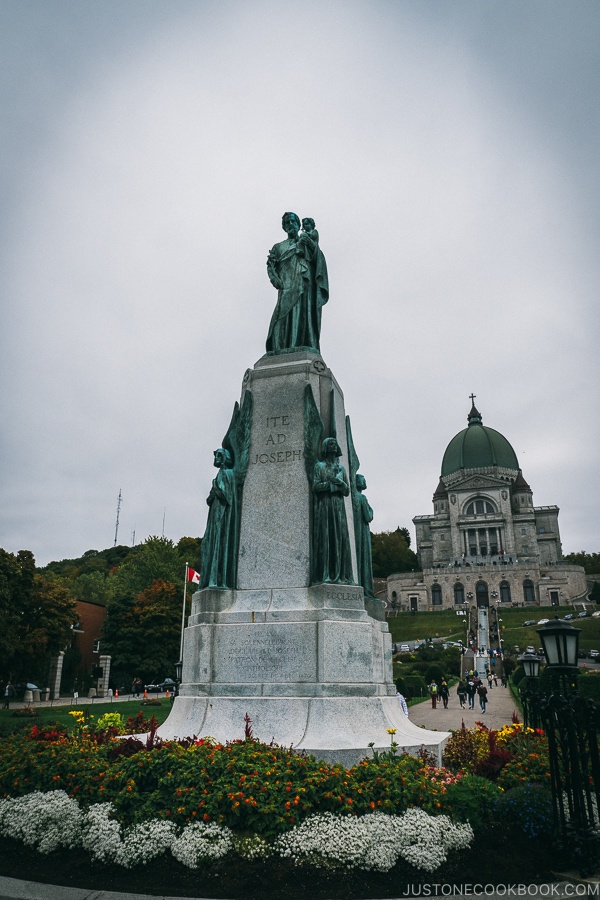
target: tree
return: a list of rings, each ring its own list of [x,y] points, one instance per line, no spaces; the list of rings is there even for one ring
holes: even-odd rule
[[[589,595],[589,600],[594,603],[600,604],[600,583],[595,580],[593,585],[592,590]]]
[[[190,566],[196,570],[200,570],[201,560],[201,538],[182,537],[177,544],[177,549],[181,558],[188,562]]]
[[[46,681],[51,657],[66,649],[71,641],[71,627],[77,620],[75,599],[67,588],[54,576],[50,575],[46,577],[36,572],[34,556],[30,551],[20,551],[16,556],[0,549],[0,664],[4,677],[10,676],[14,680]]]
[[[582,566],[587,574],[591,574],[600,573],[600,553],[592,553],[590,554],[584,551],[580,551],[579,553],[572,553],[564,556],[564,561],[576,565]]]
[[[406,539],[407,530],[398,528],[394,531],[372,534],[373,576],[379,578],[385,578],[394,573],[419,569],[418,559],[415,553],[409,549],[410,534]]]
[[[109,583],[106,619],[103,626],[102,647],[112,657],[111,669],[117,686],[129,685],[134,677],[139,676],[145,681],[158,677],[163,678],[170,674],[179,657],[179,640],[185,563],[172,541],[161,537],[150,537],[132,553],[120,567],[107,578]]]

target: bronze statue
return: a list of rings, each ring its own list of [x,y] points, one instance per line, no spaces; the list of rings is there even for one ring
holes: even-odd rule
[[[373,511],[363,493],[366,488],[366,481],[363,475],[357,473],[360,463],[355,448],[352,433],[350,417],[346,415],[346,432],[348,448],[348,461],[354,524],[357,565],[357,581],[363,588],[366,597],[375,599],[372,566],[372,557],[370,523],[373,518]]]
[[[370,524],[373,518],[373,511],[367,499],[363,493],[367,486],[366,481],[363,475],[357,473],[355,480],[357,495],[357,508],[358,516],[355,522],[357,559],[358,582],[362,585],[365,595],[374,598],[374,589],[372,565],[372,548],[370,528]]]
[[[214,451],[214,464],[219,470],[217,475],[213,480],[207,503],[210,509],[206,528],[201,547],[201,573],[200,588],[220,588],[233,587],[230,569],[235,551],[235,533],[237,521],[237,495],[231,455],[226,449],[220,448]]]
[[[214,452],[214,464],[219,470],[213,481],[207,501],[209,512],[207,524],[201,547],[201,557],[200,588],[235,588],[237,583],[237,565],[242,498],[242,490],[248,466],[251,427],[253,408],[253,398],[250,390],[246,390],[242,406],[235,404],[231,422],[222,446]]]
[[[286,240],[274,245],[268,256],[267,269],[269,279],[278,292],[277,304],[271,320],[266,345],[267,352],[277,353],[297,349],[307,349],[318,351],[321,325],[321,309],[328,299],[328,287],[327,268],[325,258],[319,247],[317,232],[312,219],[303,219],[304,230],[300,231],[300,219],[294,212],[285,212],[282,218],[282,227],[288,236]]]
[[[346,471],[338,460],[342,453],[336,438],[330,437],[324,440],[322,446],[322,460],[315,463],[312,487],[314,497],[313,518],[313,536],[312,583],[330,583],[353,584],[353,579],[350,543],[344,499],[350,492]]]

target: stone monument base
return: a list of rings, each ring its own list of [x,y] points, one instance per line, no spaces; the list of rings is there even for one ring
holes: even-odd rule
[[[447,732],[432,732],[415,725],[403,714],[395,697],[324,697],[320,698],[292,697],[192,697],[179,696],[175,699],[173,710],[167,721],[157,732],[164,739],[211,735],[220,742],[243,738],[245,714],[250,717],[254,737],[266,743],[273,741],[280,745],[304,751],[330,763],[340,763],[348,767],[371,755],[370,742],[378,751],[389,749],[392,738],[386,729],[396,728],[395,740],[401,752],[418,753],[423,747],[434,754],[440,764],[443,745],[449,736]]]
[[[184,641],[183,683],[168,720],[157,731],[163,739],[210,735],[221,742],[244,737],[245,714],[250,717],[255,738],[306,751],[321,759],[351,765],[370,754],[370,742],[378,749],[390,748],[391,737],[387,729],[396,728],[394,739],[401,749],[415,754],[423,746],[439,758],[448,733],[423,730],[409,721],[400,708],[391,679],[391,639],[381,603],[365,600],[362,588],[352,585],[321,584],[309,587],[254,590],[199,590],[194,596]]]

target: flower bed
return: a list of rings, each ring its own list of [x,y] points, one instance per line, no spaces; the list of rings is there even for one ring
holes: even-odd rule
[[[152,867],[154,860],[172,859],[169,865],[213,871],[220,861],[236,859],[238,866],[284,867],[288,878],[290,867],[322,872],[409,873],[421,878],[441,867],[451,873],[455,859],[468,854],[476,832],[490,828],[510,829],[517,843],[544,836],[531,830],[532,817],[548,806],[544,767],[545,737],[516,727],[492,733],[483,727],[456,732],[447,745],[444,767],[437,767],[424,752],[419,758],[398,754],[391,728],[391,748],[348,769],[250,738],[222,745],[209,738],[165,743],[156,740],[114,739],[122,725],[111,714],[92,728],[83,721],[71,736],[59,727],[36,727],[0,741],[0,834],[56,858],[72,849],[85,850],[94,866]],[[539,792],[512,795],[511,786],[538,785]]]

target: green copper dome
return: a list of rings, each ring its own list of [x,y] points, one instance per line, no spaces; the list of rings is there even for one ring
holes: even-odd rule
[[[502,434],[482,424],[482,417],[473,404],[468,417],[469,426],[456,435],[449,443],[443,457],[441,475],[443,477],[463,469],[469,469],[488,468],[494,466],[516,470],[520,468],[516,455],[511,445]]]

